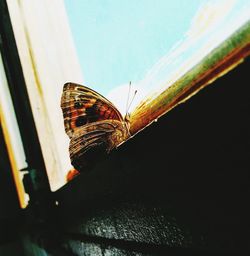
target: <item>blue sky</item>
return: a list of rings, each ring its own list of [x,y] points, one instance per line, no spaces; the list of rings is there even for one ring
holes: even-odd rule
[[[199,0],[186,1],[182,0],[169,1],[163,0],[90,0],[65,0],[65,4],[68,15],[73,36],[84,78],[84,84],[92,88],[105,95],[113,88],[131,81],[135,83],[143,78],[148,70],[157,62],[160,57],[166,54],[177,41],[179,41],[188,29],[192,18],[203,1]]]

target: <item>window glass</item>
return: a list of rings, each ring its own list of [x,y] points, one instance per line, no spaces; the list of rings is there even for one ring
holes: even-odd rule
[[[148,92],[166,86],[184,72],[189,69],[231,33],[249,18],[249,1],[224,0],[220,1],[213,0],[207,1],[202,0],[190,1],[178,0],[174,1],[156,0],[126,1],[102,0],[85,1],[79,0],[74,1],[64,0],[74,40],[86,85],[109,97],[119,108],[124,115],[129,81],[139,90],[133,106],[143,99]],[[191,62],[187,61],[192,58]]]

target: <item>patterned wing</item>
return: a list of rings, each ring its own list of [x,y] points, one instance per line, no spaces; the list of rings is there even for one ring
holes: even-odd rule
[[[77,129],[74,134],[70,141],[70,145],[69,149],[71,161],[73,166],[79,170],[81,170],[85,167],[96,162],[97,156],[100,156],[100,153],[108,152],[121,143],[127,138],[129,137],[129,134],[124,126],[124,123],[117,120],[102,120],[104,121],[99,121],[88,124]]]
[[[65,130],[69,137],[71,138],[76,130],[80,127],[93,122],[105,120],[117,120],[121,122],[123,121],[123,117],[113,104],[103,96],[91,89],[87,87],[78,84],[72,83],[65,83],[61,100],[61,106],[63,113],[64,118]]]
[[[63,111],[65,130],[70,138],[70,145],[69,149],[72,165],[79,170],[83,169],[88,164],[96,161],[96,155],[101,151],[109,151],[123,142],[130,136],[129,132],[128,123],[122,117],[120,113],[111,102],[96,92],[84,86],[72,83],[68,83],[64,85],[64,87],[61,102],[61,107]]]

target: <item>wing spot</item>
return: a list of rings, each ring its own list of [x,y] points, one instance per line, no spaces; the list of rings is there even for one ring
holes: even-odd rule
[[[74,103],[74,108],[79,109],[84,105],[80,102],[78,101]]]
[[[78,127],[86,124],[86,120],[87,121],[85,116],[81,116],[77,118],[75,122],[75,126]]]

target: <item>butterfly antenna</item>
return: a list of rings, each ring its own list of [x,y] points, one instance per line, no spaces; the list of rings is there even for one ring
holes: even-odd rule
[[[129,108],[130,108],[133,101],[137,92],[137,89],[136,91],[135,89],[134,94],[132,98],[128,107],[127,112],[128,113]]]
[[[126,105],[126,115],[128,113],[128,109],[129,99],[131,88],[131,80],[129,84],[129,88],[128,95]]]

